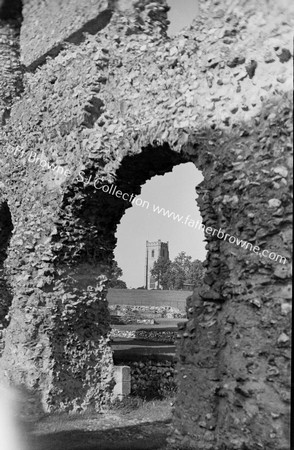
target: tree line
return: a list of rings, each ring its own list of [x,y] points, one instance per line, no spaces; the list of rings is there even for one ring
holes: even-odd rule
[[[155,262],[151,271],[151,275],[154,277],[156,284],[165,290],[181,290],[185,288],[185,286],[190,285],[193,289],[202,286],[205,270],[202,263],[199,259],[192,260],[192,257],[188,255],[183,251],[178,254],[173,261],[168,260],[167,262],[162,256]],[[112,266],[109,284],[109,288],[124,289],[128,288],[126,284],[121,278],[123,274],[123,270],[118,265],[116,261],[114,261]],[[136,289],[146,289],[145,285]]]
[[[155,279],[157,285],[157,283],[165,290],[180,290],[184,289],[185,285],[189,285],[194,288],[199,287],[203,282],[205,270],[201,261],[197,259],[193,260],[191,256],[188,255],[183,251],[178,254],[173,261],[166,261],[162,256],[157,260],[151,270],[151,274]]]

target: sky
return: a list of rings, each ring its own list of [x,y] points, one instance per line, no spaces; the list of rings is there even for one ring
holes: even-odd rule
[[[123,271],[122,279],[127,283],[128,288],[136,288],[144,284],[144,273],[146,249],[146,240],[169,242],[170,259],[172,260],[183,250],[194,259],[205,260],[206,254],[203,230],[192,228],[190,220],[202,222],[201,216],[196,201],[197,194],[194,188],[202,181],[203,176],[193,163],[186,163],[174,167],[173,171],[161,176],[154,177],[143,185],[140,197],[144,202],[142,207],[134,205],[127,210],[118,226],[116,236],[118,240],[114,257]],[[183,217],[180,222],[153,210],[157,205]],[[189,214],[189,219],[184,223]]]
[[[146,248],[146,240],[155,242],[159,239],[164,242],[169,241],[170,260],[174,258],[183,250],[194,259],[204,260],[206,256],[204,233],[172,219],[152,211],[154,206],[160,206],[184,217],[190,216],[196,222],[202,220],[195,200],[196,198],[195,186],[201,182],[203,178],[201,173],[191,162],[174,167],[173,171],[162,176],[155,176],[143,186],[140,198],[148,202],[144,208],[136,205],[126,210],[121,222],[118,226],[116,236],[118,240],[114,254],[116,260],[123,271],[122,279],[126,282],[129,288],[136,288],[144,285],[144,272]],[[190,25],[198,11],[197,0],[167,0],[171,9],[168,17],[170,21],[169,34],[174,35],[186,26]]]
[[[168,14],[168,18],[171,23],[169,27],[169,35],[173,35],[175,34],[185,27],[190,25],[193,19],[197,16],[198,8],[198,4],[197,0],[167,0],[168,4],[171,8]]]

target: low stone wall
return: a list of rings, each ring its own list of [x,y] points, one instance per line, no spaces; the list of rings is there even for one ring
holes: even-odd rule
[[[122,305],[143,306],[150,307],[152,306],[157,307],[162,306],[167,308],[172,307],[184,311],[186,303],[186,299],[191,293],[191,291],[185,290],[157,290],[135,289],[116,289],[112,288],[108,290],[107,299],[110,305]]]
[[[160,361],[152,358],[145,358],[139,361],[126,361],[122,364],[129,366],[131,369],[131,396],[135,396],[150,400],[151,399],[161,399],[172,396],[176,393],[176,385],[174,377],[175,373],[175,365],[174,361],[168,360],[164,360]]]
[[[164,318],[168,319],[179,318],[186,318],[186,314],[179,309],[171,306],[150,306],[128,305],[119,305],[109,305],[110,313],[112,317],[122,317],[124,322],[132,320],[135,321],[132,323],[135,323],[137,319],[149,319]]]
[[[111,315],[111,324],[114,325],[127,325],[136,324],[141,325],[139,324],[146,325],[153,325],[157,323],[154,318],[150,318],[132,317],[128,316],[126,317],[118,315]]]
[[[174,343],[177,337],[178,332],[174,330],[165,330],[151,329],[129,330],[121,330],[114,327],[111,331],[110,336],[112,338],[127,338],[131,339],[144,340],[156,342],[169,343]]]

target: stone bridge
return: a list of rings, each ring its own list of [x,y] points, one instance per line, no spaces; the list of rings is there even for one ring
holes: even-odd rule
[[[101,185],[115,185],[120,192],[139,195],[142,184],[155,175],[163,175],[179,163],[192,162],[202,171],[205,180],[196,188],[204,226],[222,230],[232,238],[220,239],[207,231],[207,271],[200,299],[189,300],[189,321],[179,332],[177,350],[179,391],[174,413],[174,431],[169,440],[172,447],[223,450],[289,450],[291,266],[291,123],[292,55],[290,47],[294,4],[286,0],[199,0],[199,13],[190,27],[171,39],[167,34],[167,7],[165,1],[133,0],[2,0],[0,6],[0,153],[0,296],[1,350],[0,369],[2,382],[24,387],[35,394],[46,411],[101,409],[108,400],[113,384],[112,356],[109,344],[109,313],[106,299],[108,274],[116,243],[115,232],[123,214],[132,204],[120,197],[103,192]],[[248,242],[247,249],[236,245],[237,238]]]

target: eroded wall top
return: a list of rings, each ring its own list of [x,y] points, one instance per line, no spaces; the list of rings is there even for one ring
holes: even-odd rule
[[[122,12],[125,15],[132,14],[137,25],[143,24],[146,19],[155,21],[155,13],[165,30],[167,26],[164,22],[167,9],[165,0],[159,0],[155,3],[148,0],[133,1],[119,0],[52,0],[48,2],[45,0],[28,0],[24,3],[23,12],[24,21],[21,32],[21,56],[22,62],[28,69],[33,70],[39,65],[45,62],[47,56],[56,56],[65,42],[76,43],[80,43],[83,38],[83,33],[95,34],[107,26],[115,10]]]
[[[24,3],[23,12],[24,20],[21,32],[22,61],[26,66],[30,66],[33,62],[38,61],[44,55],[48,54],[64,40],[90,20],[96,20],[97,32],[99,27],[102,28],[107,21],[105,12],[108,8],[108,0],[77,0],[59,1],[31,0]]]

